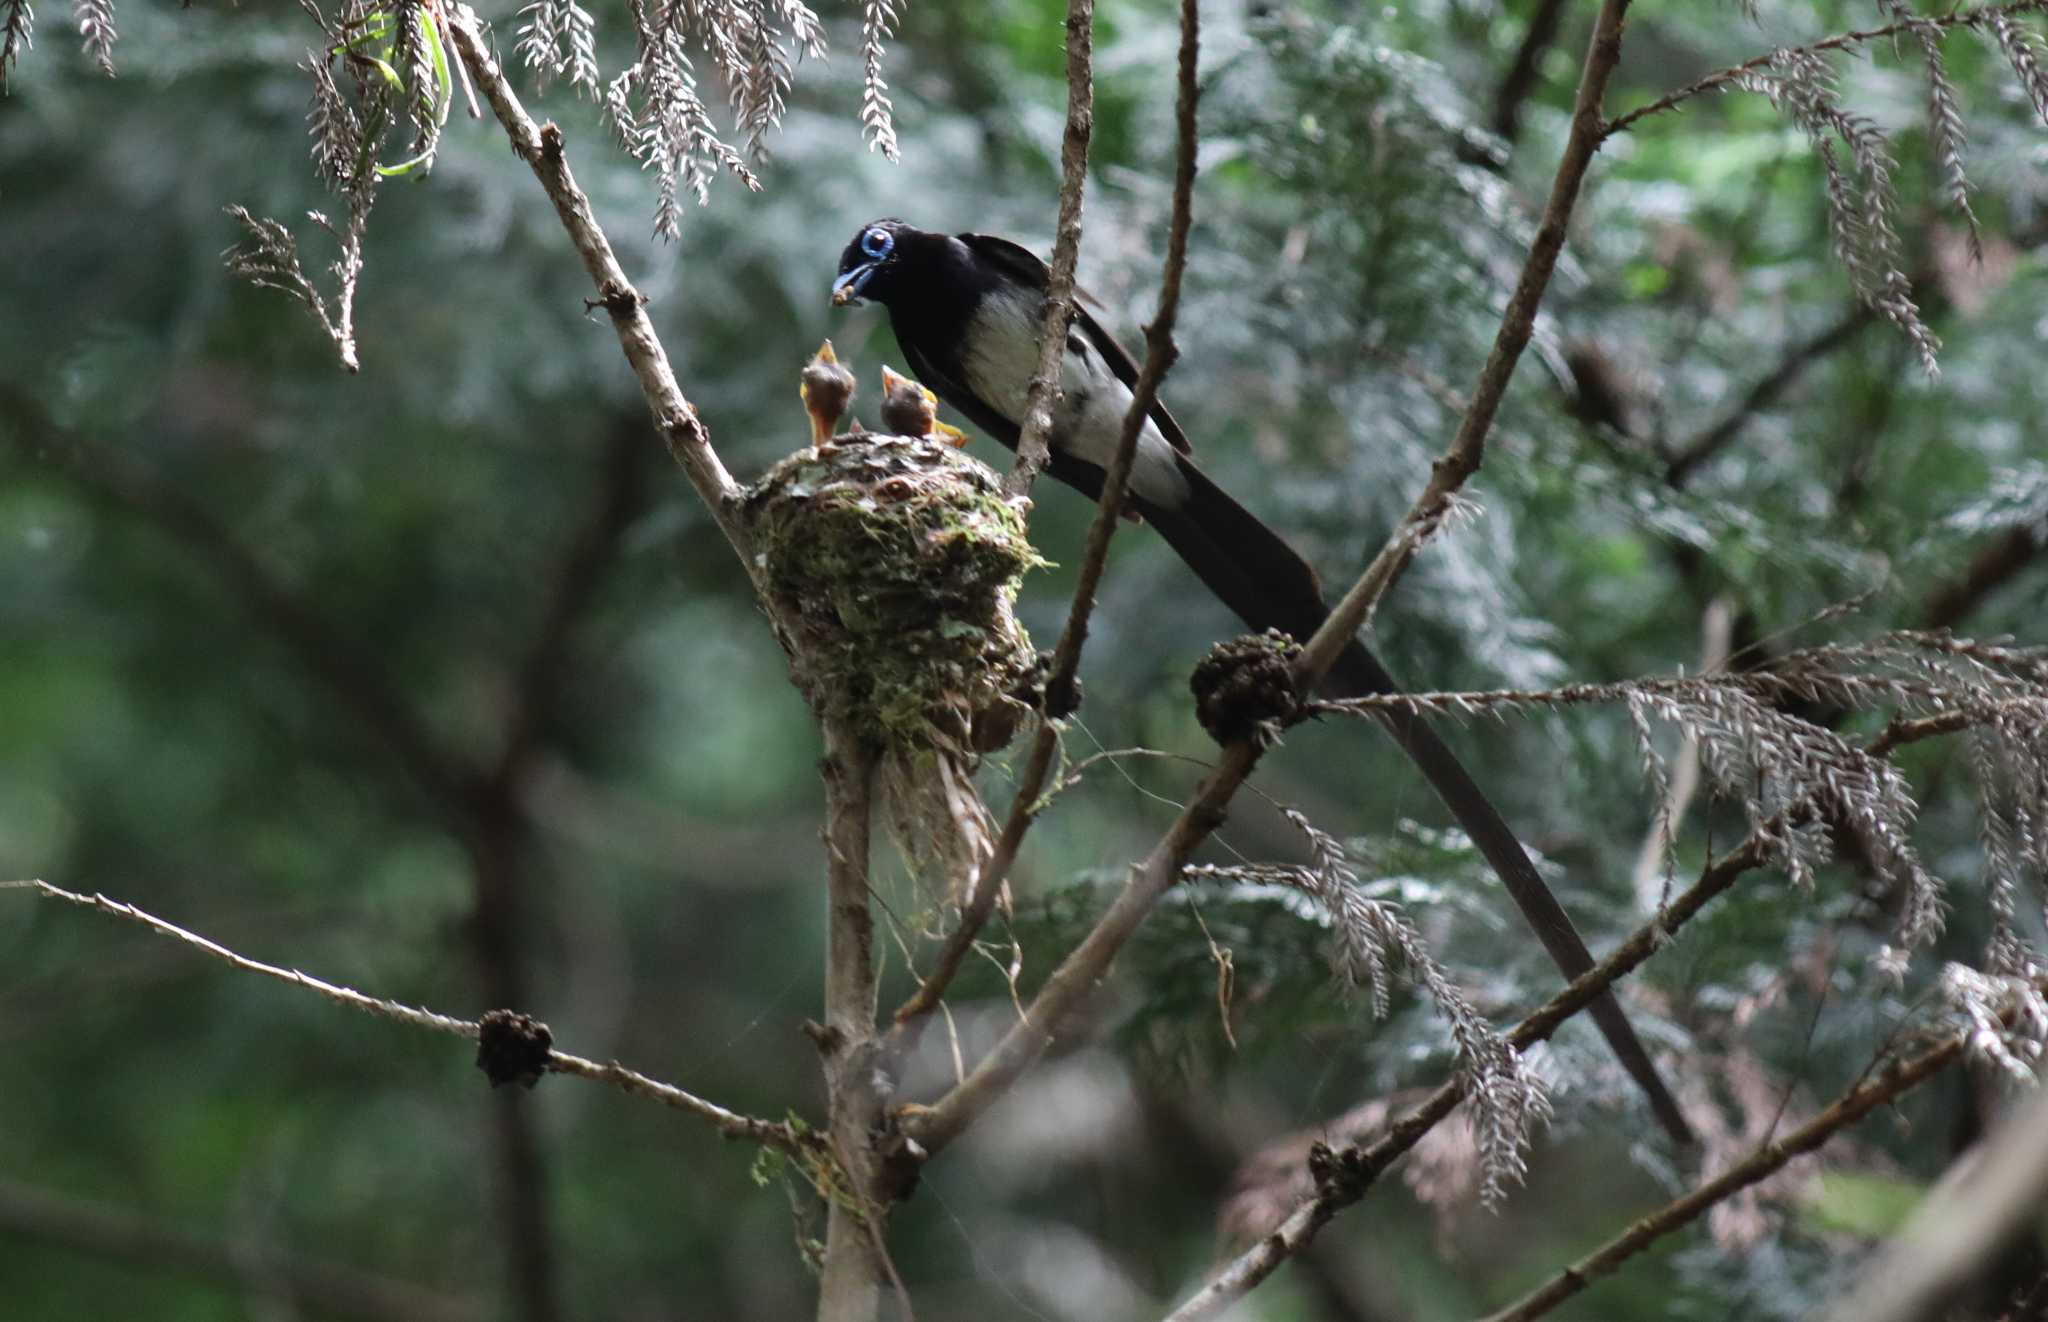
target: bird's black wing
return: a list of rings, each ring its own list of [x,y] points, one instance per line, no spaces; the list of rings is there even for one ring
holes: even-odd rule
[[[979,257],[1028,286],[1042,291],[1049,287],[1049,271],[1045,264],[1026,248],[998,236],[969,233],[956,236]],[[1135,388],[1140,368],[1131,355],[1082,303],[1086,296],[1076,289],[1075,323],[1117,378],[1129,389]],[[1155,399],[1149,415],[1161,433],[1178,452],[1191,453],[1191,445],[1183,430],[1160,399]]]

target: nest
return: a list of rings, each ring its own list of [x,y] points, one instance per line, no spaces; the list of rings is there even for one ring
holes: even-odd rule
[[[980,755],[1008,744],[1030,706],[1038,659],[1012,608],[1022,574],[1043,563],[1027,541],[1023,501],[1005,498],[997,473],[947,443],[896,436],[865,434],[840,437],[780,461],[749,491],[746,509],[758,561],[778,616],[789,630],[796,678],[814,712],[879,748],[881,783],[893,833],[920,875],[943,869],[954,895],[976,875],[991,843],[992,825],[970,782]]]

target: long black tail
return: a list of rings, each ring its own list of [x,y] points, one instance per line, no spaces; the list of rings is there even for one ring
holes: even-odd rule
[[[1305,641],[1329,615],[1314,570],[1285,541],[1188,462],[1183,464],[1190,496],[1175,509],[1133,495],[1132,503],[1199,577],[1227,605],[1255,629],[1277,628]],[[1412,712],[1383,711],[1383,722],[1487,860],[1565,978],[1573,980],[1593,967],[1593,959],[1566,911],[1536,869],[1510,827],[1426,719]],[[1691,1144],[1694,1134],[1617,1001],[1605,992],[1588,1009],[1616,1055],[1646,1095],[1657,1118],[1678,1143]],[[1339,657],[1325,682],[1326,690],[1341,696],[1366,696],[1400,691],[1393,677],[1372,652],[1354,638]]]

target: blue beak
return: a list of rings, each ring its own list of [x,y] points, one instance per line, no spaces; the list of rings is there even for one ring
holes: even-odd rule
[[[841,275],[833,285],[831,300],[832,306],[840,306],[859,301],[863,289],[876,269],[876,262],[867,262]]]

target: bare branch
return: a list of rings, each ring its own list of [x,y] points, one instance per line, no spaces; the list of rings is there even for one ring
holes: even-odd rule
[[[1928,597],[1922,621],[1930,628],[1947,628],[1960,622],[1988,596],[2030,566],[2048,546],[2048,528],[2022,523],[1997,536],[1980,548],[1957,578],[1936,588]]]
[[[1051,974],[1015,1024],[962,1082],[931,1106],[902,1108],[903,1131],[933,1153],[957,1136],[1025,1071],[1060,1032],[1162,895],[1174,884],[1195,847],[1221,824],[1228,801],[1256,763],[1261,751],[1249,740],[1231,745],[1161,840],[1140,864],[1134,865],[1124,887],[1087,936]]]
[[[1433,465],[1429,482],[1384,546],[1304,649],[1296,668],[1306,692],[1326,672],[1418,550],[1453,509],[1453,498],[1482,463],[1487,436],[1520,356],[1530,339],[1536,314],[1555,268],[1589,165],[1603,138],[1602,101],[1620,53],[1622,26],[1629,0],[1604,0],[1588,46],[1575,99],[1571,129],[1555,174],[1542,218],[1482,372],[1450,447]]]
[[[1910,1060],[1893,1063],[1876,1077],[1851,1089],[1814,1119],[1782,1139],[1762,1145],[1750,1157],[1651,1214],[1634,1222],[1624,1233],[1560,1271],[1558,1275],[1514,1305],[1490,1316],[1485,1322],[1531,1322],[1577,1294],[1662,1237],[1684,1227],[1726,1198],[1769,1177],[1796,1157],[1815,1150],[1836,1133],[1928,1079],[1964,1056],[1969,1036],[1959,1032]],[[1870,1318],[1871,1310],[1842,1313],[1840,1317]]]
[[[1665,482],[1675,487],[1683,487],[1695,471],[1726,448],[1757,414],[1765,409],[1792,387],[1814,363],[1851,342],[1877,318],[1874,309],[1858,302],[1833,324],[1791,348],[1770,372],[1758,380],[1724,416],[1678,446],[1665,470]]]
[[[1959,1158],[1915,1212],[1909,1224],[1872,1270],[1862,1272],[1862,1285],[1829,1309],[1824,1322],[1910,1322],[1940,1316],[1941,1305],[1962,1289],[1982,1264],[2038,1213],[2048,1175],[2048,1094],[2038,1093],[2008,1116],[1988,1139]],[[2031,1311],[2007,1317],[2038,1315]]]
[[[1179,355],[1173,336],[1187,256],[1193,186],[1196,172],[1199,33],[1198,0],[1182,0],[1176,109],[1177,145],[1170,228],[1159,301],[1153,322],[1146,328],[1147,356],[1135,384],[1114,455],[1106,473],[1097,513],[1091,526],[1070,613],[1055,651],[1046,690],[1048,704],[1056,710],[1068,706],[1110,541],[1118,527],[1138,439],[1147,423],[1161,383]]]
[[[736,514],[740,490],[710,444],[708,432],[683,394],[646,310],[644,298],[632,287],[566,162],[561,132],[555,125],[537,126],[526,112],[483,43],[476,14],[468,5],[455,5],[446,26],[461,59],[507,132],[514,150],[531,167],[547,193],[597,288],[600,303],[610,316],[628,362],[632,366],[665,444],[684,470],[751,577],[756,572],[744,529]]]
[[[291,969],[251,959],[196,933],[130,905],[99,894],[87,895],[67,890],[38,879],[0,882],[0,890],[27,890],[141,924],[162,935],[173,938],[244,971],[298,986],[336,1003],[409,1026],[471,1039],[479,1037],[479,1023],[377,997]],[[760,1143],[793,1154],[802,1153],[803,1145],[790,1125],[747,1117],[613,1062],[604,1064],[551,1049],[548,1056],[548,1070],[601,1082],[706,1120],[727,1137]]]
[[[1429,951],[1419,932],[1399,905],[1368,897],[1339,841],[1314,826],[1300,811],[1288,807],[1282,814],[1308,838],[1312,865],[1258,864],[1188,868],[1187,877],[1218,877],[1285,886],[1307,897],[1328,919],[1336,939],[1333,954],[1336,973],[1348,989],[1369,986],[1376,1017],[1389,1014],[1391,975],[1396,968],[1405,970],[1408,982],[1427,992],[1450,1031],[1458,1062],[1458,1076],[1472,1105],[1472,1132],[1479,1165],[1481,1203],[1495,1207],[1526,1172],[1525,1153],[1530,1131],[1553,1113],[1541,1078],[1526,1069],[1521,1057],[1478,1011]]]
[[[1317,1192],[1293,1209],[1279,1225],[1230,1262],[1168,1318],[1167,1322],[1192,1322],[1217,1316],[1312,1242],[1321,1228],[1339,1211],[1361,1199],[1381,1174],[1454,1110],[1465,1097],[1466,1079],[1455,1076],[1366,1145],[1316,1155]],[[1765,863],[1768,855],[1761,837],[1755,835],[1707,868],[1693,885],[1673,900],[1663,913],[1640,926],[1602,961],[1521,1021],[1505,1038],[1518,1051],[1546,1038],[1668,943],[1671,935],[1747,872]]]
[[[818,1038],[826,1076],[832,1148],[851,1185],[843,1197],[828,1198],[826,1243],[818,1310],[819,1322],[867,1322],[878,1315],[881,1284],[893,1271],[881,1234],[887,1205],[876,1196],[878,1164],[873,1146],[886,1100],[877,1085],[875,1023],[877,996],[869,874],[870,840],[877,752],[839,721],[823,720],[826,751],[821,767],[826,797],[825,843],[828,921],[824,1027]]]
[[[1068,104],[1062,147],[1062,175],[1058,219],[1036,370],[1027,390],[1025,415],[1019,439],[1016,463],[1004,486],[1006,495],[1026,494],[1049,459],[1049,437],[1060,386],[1068,329],[1073,316],[1075,280],[1081,234],[1081,217],[1093,124],[1092,28],[1095,0],[1069,0],[1066,21]]]

